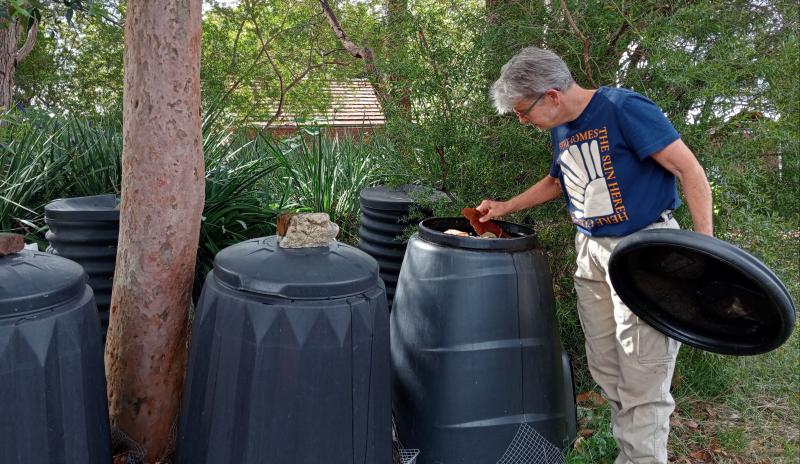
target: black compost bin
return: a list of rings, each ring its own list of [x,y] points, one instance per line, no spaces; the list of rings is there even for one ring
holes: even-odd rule
[[[367,253],[377,260],[380,268],[380,275],[386,285],[387,297],[391,306],[406,247],[406,241],[399,238],[412,222],[409,217],[416,198],[421,196],[433,201],[446,197],[444,193],[419,186],[409,185],[393,187],[383,185],[364,189],[360,194],[360,220],[358,248]]]
[[[336,242],[326,248],[280,249],[274,236],[244,242],[224,249],[215,258],[213,270],[207,276],[194,319],[190,359],[180,425],[177,462],[186,464],[275,463],[375,464],[391,462],[391,418],[388,308],[376,261],[356,248]]]
[[[86,276],[81,266],[69,260],[50,254],[25,250],[0,257],[0,464],[107,463],[111,460],[110,437],[102,345],[98,315],[92,291],[86,284]]]
[[[530,228],[509,223],[497,223],[514,238],[504,239],[453,236],[442,233],[447,229],[472,230],[464,218],[432,218],[421,222],[419,231],[409,241],[391,316],[391,354],[393,366],[393,406],[399,437],[404,447],[420,449],[417,464],[549,463],[562,462],[562,450],[575,436],[575,410],[571,371],[559,339],[551,279],[546,258]]]
[[[47,251],[72,260],[80,264],[89,276],[89,285],[93,289],[101,319],[102,332],[104,336],[107,331],[119,230],[119,198],[114,195],[97,195],[99,196],[78,197],[54,200],[45,206],[45,220],[49,227],[46,237],[49,243]]]

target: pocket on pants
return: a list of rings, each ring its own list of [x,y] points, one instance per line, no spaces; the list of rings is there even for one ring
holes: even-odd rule
[[[639,319],[637,330],[637,358],[641,364],[659,364],[670,363],[674,361],[680,346],[679,342],[657,331]]]

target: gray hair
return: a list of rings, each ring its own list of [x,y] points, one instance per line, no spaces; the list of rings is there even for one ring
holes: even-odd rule
[[[531,46],[522,49],[507,62],[501,69],[500,78],[495,81],[490,90],[490,96],[498,113],[503,114],[512,110],[514,105],[524,99],[533,99],[553,88],[565,90],[574,83],[571,73],[563,60],[557,55],[550,51]]]

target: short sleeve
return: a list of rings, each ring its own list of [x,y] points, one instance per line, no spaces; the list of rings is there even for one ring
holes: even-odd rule
[[[550,167],[549,172],[549,176],[557,178],[561,175],[561,168],[558,162],[558,152],[556,148],[558,145],[559,137],[559,133],[557,127],[550,130],[551,141],[553,145],[553,160]]]
[[[627,97],[622,104],[620,129],[627,143],[640,159],[646,158],[659,151],[681,137],[658,106],[652,101],[641,95],[634,93]]]
[[[560,176],[561,172],[561,168],[559,164],[555,158],[554,158],[549,171],[549,175],[552,177],[557,178]]]

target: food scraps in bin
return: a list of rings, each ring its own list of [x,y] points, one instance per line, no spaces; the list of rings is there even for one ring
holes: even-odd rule
[[[453,235],[463,237],[468,237],[469,233],[455,229],[449,229],[443,232],[446,234]]]
[[[461,237],[467,237],[472,236],[467,232],[455,229],[449,229],[443,232],[446,234],[453,235]],[[479,236],[482,238],[497,238],[497,236],[491,232],[486,232]]]
[[[478,219],[484,215],[481,212],[474,208],[463,208],[462,213],[469,221],[471,225],[477,234],[478,235],[483,237],[485,233],[490,232],[496,237],[501,238],[509,238],[510,236],[506,233],[496,224],[491,220],[482,224]]]

